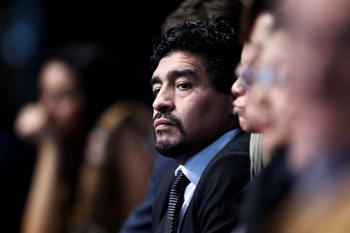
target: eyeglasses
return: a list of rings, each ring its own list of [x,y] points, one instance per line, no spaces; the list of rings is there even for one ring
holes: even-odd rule
[[[241,77],[244,83],[247,87],[249,87],[255,82],[259,85],[264,86],[265,88],[269,87],[274,83],[275,83],[280,86],[284,86],[286,79],[284,75],[271,68],[264,68],[258,69],[256,72],[254,69],[240,65],[238,65],[236,69],[236,76]]]

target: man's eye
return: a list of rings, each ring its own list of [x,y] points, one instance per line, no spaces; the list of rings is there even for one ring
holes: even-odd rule
[[[182,83],[178,85],[179,88],[183,90],[190,88],[190,84],[184,83]]]
[[[153,95],[156,97],[158,94],[160,90],[160,88],[155,89],[153,91]]]

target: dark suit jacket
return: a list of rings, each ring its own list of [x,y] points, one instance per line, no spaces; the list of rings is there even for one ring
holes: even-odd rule
[[[236,223],[237,211],[237,199],[241,190],[250,182],[250,167],[249,148],[250,134],[242,132],[234,138],[220,151],[215,156],[209,163],[205,169],[198,183],[190,203],[186,212],[179,232],[190,233],[220,232],[221,233],[230,232]],[[174,172],[179,164],[175,162],[166,170],[157,188],[152,214],[152,232],[156,233],[163,232],[165,216],[171,183],[174,177]]]
[[[249,233],[258,232],[266,232],[261,230],[266,221],[274,211],[277,206],[288,196],[294,184],[295,178],[289,169],[287,161],[287,156],[284,151],[278,151],[278,154],[273,154],[273,160],[259,173],[255,179],[246,186],[242,192],[242,197],[240,200],[238,208],[238,226],[239,231],[235,229],[231,232]]]

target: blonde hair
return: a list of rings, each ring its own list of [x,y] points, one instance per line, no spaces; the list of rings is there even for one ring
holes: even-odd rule
[[[259,133],[251,133],[250,144],[250,149],[249,147],[250,152],[251,168],[251,179],[253,179],[268,165],[271,160],[271,154],[266,152],[263,147],[263,135]]]

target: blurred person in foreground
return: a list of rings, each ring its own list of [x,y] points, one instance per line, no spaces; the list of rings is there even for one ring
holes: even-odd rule
[[[253,180],[260,172],[271,160],[271,155],[263,147],[263,137],[259,123],[266,115],[263,108],[255,101],[253,93],[250,90],[250,83],[247,82],[246,78],[250,71],[253,70],[257,63],[261,54],[264,50],[273,26],[273,18],[269,12],[270,3],[262,1],[249,1],[244,9],[242,16],[242,21],[240,38],[243,43],[243,47],[240,64],[236,69],[236,71],[238,78],[231,87],[232,94],[236,97],[233,102],[233,110],[238,116],[240,125],[243,130],[247,132],[251,132],[250,155],[251,153],[251,174]]]
[[[244,7],[241,1],[237,0],[233,1],[229,0],[184,0],[173,12],[168,15],[161,26],[161,31],[163,32],[173,27],[178,27],[183,25],[187,21],[195,21],[200,20],[206,17],[225,20],[233,26],[234,30],[238,32],[240,28],[240,21],[241,13]],[[133,210],[127,219],[124,223],[120,232],[125,233],[129,233],[133,232],[137,233],[144,232],[151,232],[151,214],[155,190],[160,178],[166,169],[173,161],[172,159],[158,154],[154,164],[154,171],[149,181],[149,187],[143,202]]]
[[[349,121],[350,113],[350,95],[349,91],[350,83],[350,22],[350,2],[345,0],[328,1],[302,0],[292,1],[286,0],[285,25],[289,37],[293,42],[293,48],[290,52],[289,58],[291,66],[296,67],[290,71],[291,75],[287,88],[287,98],[293,111],[290,118],[292,125],[290,160],[291,167],[297,175],[297,182],[290,197],[275,212],[264,232],[296,232],[327,232],[344,233],[350,231],[349,217],[350,209],[350,188],[349,184],[350,150],[350,125]]]
[[[174,163],[166,170],[158,185],[152,210],[152,232],[164,232],[168,226],[168,217],[172,209],[172,205],[168,201],[171,186],[175,177],[182,173],[186,176],[189,183],[184,188],[185,194],[178,194],[181,198],[179,210],[174,215],[175,222],[171,232],[227,232],[234,227],[236,220],[236,208],[239,194],[243,188],[250,180],[249,170],[250,166],[249,155],[249,134],[240,129],[236,115],[232,113],[232,103],[233,97],[230,92],[230,88],[235,79],[234,68],[239,63],[241,47],[236,34],[228,22],[208,19],[195,22],[186,22],[183,26],[172,28],[154,39],[151,61],[153,73],[150,83],[155,97],[153,104],[154,131],[156,139],[156,148],[160,154],[175,159]]]
[[[58,48],[47,56],[40,68],[38,81],[39,95],[38,100],[25,106],[19,111],[15,124],[15,131],[18,137],[33,143],[37,149],[37,157],[29,194],[28,195],[21,226],[21,233],[69,232],[69,223],[74,205],[76,192],[76,187],[88,133],[99,113],[115,99],[114,93],[115,89],[111,84],[112,80],[117,79],[119,74],[115,68],[117,63],[114,57],[97,45],[83,42],[73,42]]]
[[[268,164],[245,189],[243,197],[239,205],[239,225],[232,232],[259,232],[260,228],[267,220],[271,212],[289,195],[294,183],[294,175],[289,167],[288,158],[290,128],[286,120],[291,111],[289,107],[285,92],[289,66],[287,58],[290,46],[285,32],[279,23],[280,12],[282,8],[283,1],[254,0],[249,2],[244,17],[243,39],[245,40],[242,57],[242,64],[238,70],[241,76],[233,86],[232,90],[235,95],[241,94],[233,103],[236,110],[244,127],[260,132],[263,136],[262,149],[271,156]]]

